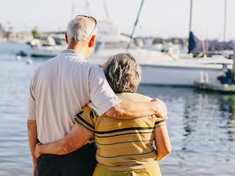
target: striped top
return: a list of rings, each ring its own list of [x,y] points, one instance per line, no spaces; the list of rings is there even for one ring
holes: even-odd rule
[[[159,119],[154,116],[150,116],[136,119],[128,120],[123,120],[110,118],[104,115],[99,117],[95,111],[86,106],[81,113],[77,114],[75,118],[75,122],[77,122],[94,135],[95,141],[98,147],[96,155],[97,160],[99,164],[112,170],[126,170],[139,169],[144,168],[154,163],[156,158],[156,152],[153,146],[154,134],[154,129],[161,125],[165,124],[165,120]],[[139,101],[150,101],[150,98],[136,93],[124,93],[116,95],[122,100]]]

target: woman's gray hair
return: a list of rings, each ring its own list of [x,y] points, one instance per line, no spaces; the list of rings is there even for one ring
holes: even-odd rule
[[[106,76],[106,78],[109,84],[115,93],[130,92],[134,92],[137,90],[140,80],[141,75],[141,71],[139,66],[136,61],[131,54],[127,53],[120,53],[110,57],[108,61],[103,65],[103,69]]]
[[[68,24],[67,29],[67,33],[68,39],[69,41],[73,41],[78,42],[78,41],[84,43],[89,42],[89,41],[92,36],[92,35],[97,33],[96,23],[92,18],[88,18],[84,16],[77,16],[71,20]]]

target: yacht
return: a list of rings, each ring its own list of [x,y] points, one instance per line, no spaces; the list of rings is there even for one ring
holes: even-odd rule
[[[64,35],[62,37],[58,35],[45,35],[36,38],[32,40],[28,43],[26,43],[30,45],[30,48],[26,51],[24,52],[28,55],[32,57],[44,57],[51,58],[57,55],[63,50],[67,48],[66,42],[65,41],[63,37]]]
[[[222,56],[216,56],[205,58],[192,58],[188,55],[179,55],[179,57],[176,57],[169,54],[158,51],[144,49],[136,46],[133,40],[127,36],[120,34],[115,23],[111,21],[105,20],[107,21],[99,21],[98,32],[96,43],[93,54],[88,61],[101,65],[111,56],[118,53],[123,52],[127,52],[133,55],[142,68],[142,76],[141,83],[144,84],[165,85],[174,86],[193,86],[195,81],[217,82],[217,77],[224,74],[222,70],[223,65],[226,64],[231,70],[232,64],[232,60],[227,59]],[[31,56],[44,57],[51,57],[55,56],[67,47],[64,45],[36,45],[32,47]]]
[[[195,81],[218,82],[217,77],[224,74],[222,70],[223,65],[227,65],[230,70],[232,67],[232,60],[227,59],[221,55],[215,55],[211,57],[205,58],[191,58],[189,54],[172,55],[154,50],[149,50],[137,47],[134,42],[130,38],[119,33],[118,30],[113,30],[115,25],[110,21],[105,21],[101,24],[106,24],[107,27],[101,27],[105,31],[100,31],[98,36],[94,53],[88,61],[101,65],[111,56],[117,53],[123,52],[127,52],[133,55],[134,57],[140,65],[142,70],[142,75],[141,84],[147,84],[177,86],[193,86]]]
[[[111,56],[117,53],[123,52],[127,52],[133,55],[134,57],[140,65],[142,70],[142,76],[141,83],[144,84],[167,85],[172,86],[193,86],[195,81],[204,80],[208,82],[217,82],[217,77],[223,74],[222,67],[225,63],[231,70],[232,64],[232,60],[227,59],[222,56],[215,56],[207,58],[191,58],[188,56],[176,58],[164,53],[136,48],[133,43],[129,44],[130,41],[126,41],[125,36],[116,36],[117,40],[110,36],[111,41],[107,39],[110,37],[108,36],[103,37],[107,40],[98,40],[94,53],[88,61],[101,65]],[[130,45],[129,49],[126,49],[128,44]]]

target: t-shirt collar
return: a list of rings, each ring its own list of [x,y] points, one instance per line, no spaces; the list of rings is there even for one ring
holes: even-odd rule
[[[84,58],[81,52],[76,50],[70,49],[66,49],[62,51],[62,54],[71,54],[79,56],[80,58]]]

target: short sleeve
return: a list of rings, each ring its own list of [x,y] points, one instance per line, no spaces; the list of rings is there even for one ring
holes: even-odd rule
[[[28,99],[26,107],[26,118],[29,120],[36,120],[36,108],[35,93],[35,87],[36,81],[35,81],[36,79],[38,68],[34,73],[31,80],[30,85]]]
[[[95,129],[95,120],[98,116],[98,114],[88,106],[85,106],[82,111],[75,116],[74,121],[74,122],[79,124],[85,128],[87,130],[92,133],[94,133]]]
[[[94,66],[91,71],[89,75],[90,89],[90,102],[88,105],[97,112],[100,117],[103,114],[109,109],[119,103],[120,103],[120,101],[111,88],[108,83],[105,77],[103,70],[97,66]]]
[[[159,126],[167,124],[166,123],[166,119],[156,118],[155,116],[155,128],[159,127]]]

